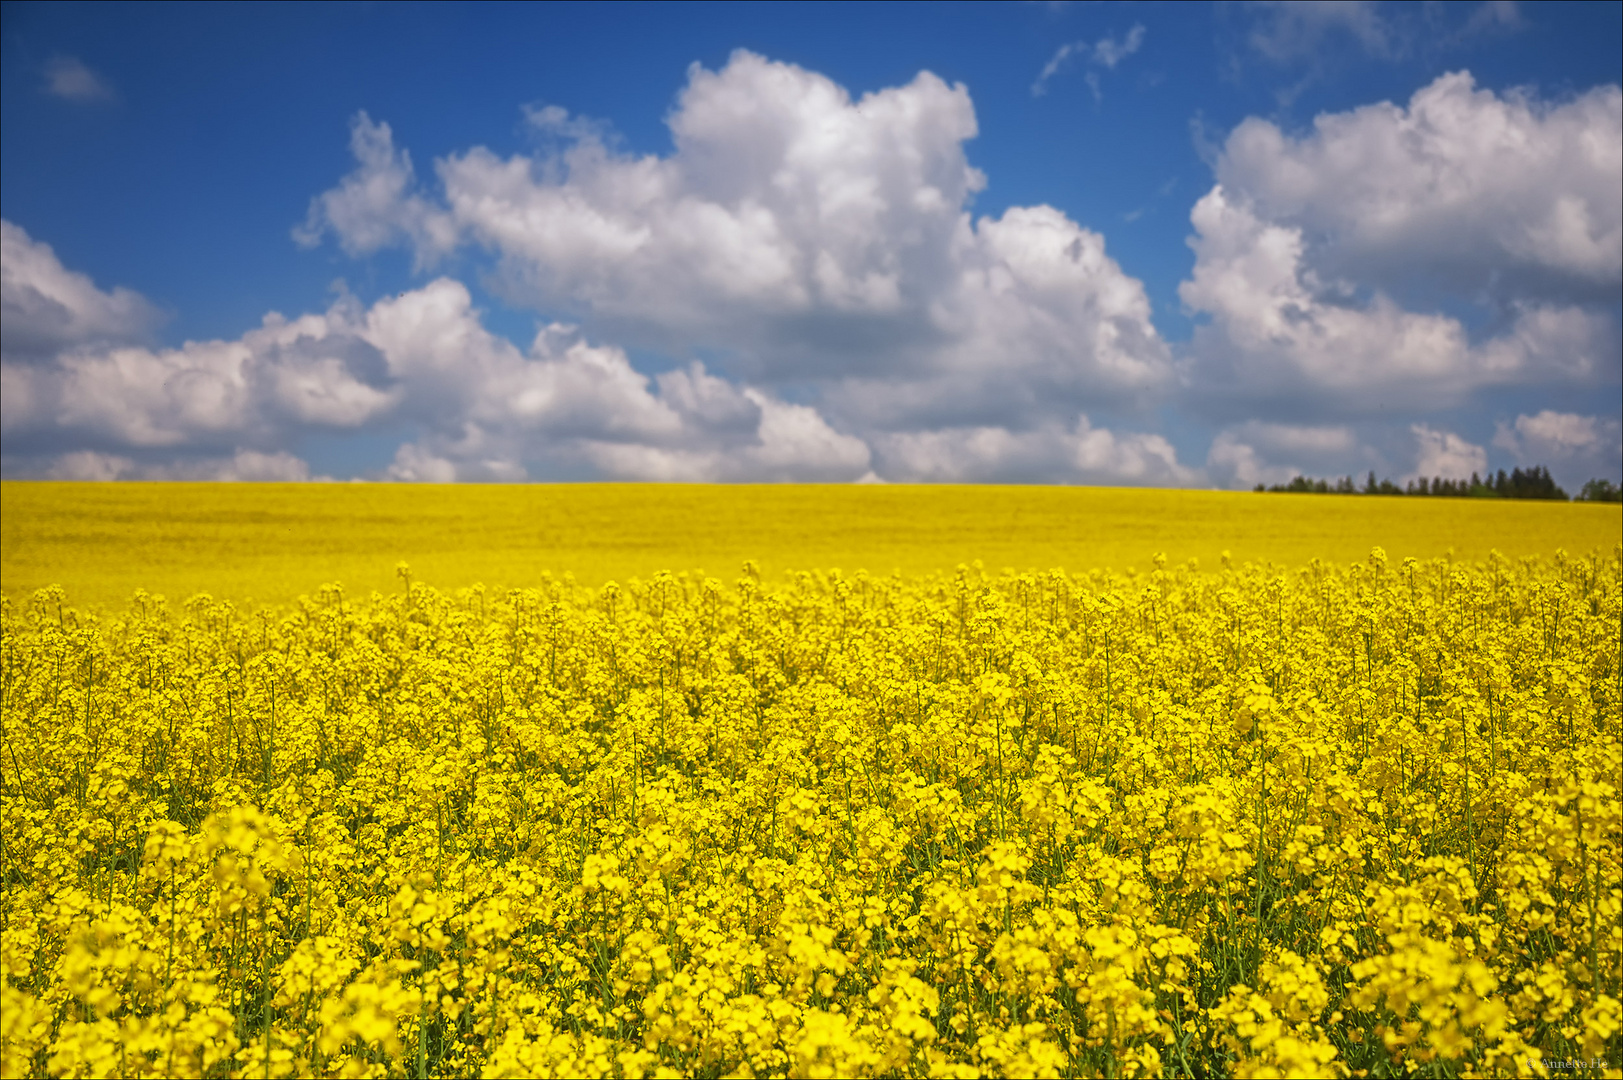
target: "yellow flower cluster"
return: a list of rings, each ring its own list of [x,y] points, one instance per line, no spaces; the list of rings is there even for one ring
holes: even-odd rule
[[[750,563],[734,584],[672,573],[590,591],[567,579],[491,597],[481,586],[442,594],[401,572],[402,589],[357,599],[330,585],[288,610],[245,613],[200,594],[178,609],[142,592],[117,616],[77,613],[54,586],[3,606],[0,1075],[710,1076],[1619,1075],[1623,1015],[1622,550],[1582,559],[1391,564],[1379,549],[1351,567],[1157,566],[1143,575],[989,574],[977,566],[916,580],[818,572],[766,585]]]

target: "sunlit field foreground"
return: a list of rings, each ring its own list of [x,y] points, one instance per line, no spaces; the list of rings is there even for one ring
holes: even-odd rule
[[[1153,562],[1143,573],[798,574],[764,582],[751,564],[721,580],[665,573],[595,589],[555,579],[512,591],[429,588],[403,567],[388,594],[324,587],[279,613],[242,611],[204,595],[82,615],[54,588],[5,598],[3,634],[3,923],[0,1075],[286,1075],[1618,1075],[1623,971],[1619,773],[1623,549],[1591,556],[1413,562],[1384,554],[1293,569]]]

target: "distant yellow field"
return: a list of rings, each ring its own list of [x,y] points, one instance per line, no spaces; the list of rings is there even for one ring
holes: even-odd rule
[[[1623,539],[1623,513],[1608,505],[1100,488],[920,486],[509,485],[505,486],[99,484],[8,482],[0,485],[0,578],[13,598],[53,582],[65,586],[71,603],[92,607],[123,603],[137,587],[179,601],[201,590],[235,603],[278,604],[337,580],[353,593],[397,588],[394,565],[408,560],[417,579],[446,589],[481,582],[494,589],[523,586],[570,571],[583,584],[650,576],[661,570],[702,570],[730,581],[744,559],[754,559],[769,581],[797,569],[827,568],[918,576],[979,558],[990,569],[1145,569],[1156,552],[1214,569],[1226,549],[1235,559],[1296,567],[1315,557],[1337,563],[1361,559],[1377,544],[1394,556],[1480,558],[1493,548],[1511,556],[1611,549]]]

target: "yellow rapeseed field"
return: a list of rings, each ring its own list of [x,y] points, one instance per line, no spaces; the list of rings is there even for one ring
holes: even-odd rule
[[[1146,570],[1157,551],[1179,565],[1194,557],[1210,569],[1227,550],[1234,560],[1296,569],[1315,557],[1337,565],[1361,558],[1379,544],[1394,558],[1481,560],[1495,549],[1510,557],[1610,549],[1623,538],[1623,513],[1614,505],[1495,500],[1268,494],[1160,489],[958,486],[577,484],[523,485],[0,483],[0,577],[12,597],[60,583],[75,606],[122,607],[137,586],[177,603],[203,590],[246,610],[292,602],[326,582],[343,582],[353,594],[390,590],[396,561],[409,561],[420,579],[446,589],[482,583],[499,592],[570,572],[583,586],[688,569],[730,579],[744,559],[755,560],[767,582],[784,582],[796,571],[834,569],[916,577],[980,559],[990,569]]]
[[[543,553],[500,587],[421,579],[422,564],[394,566],[384,589],[276,582],[252,554],[226,568],[267,597],[307,593],[282,606],[246,607],[202,590],[85,608],[59,585],[20,577],[19,531],[51,523],[115,549],[107,518],[14,520],[20,486],[8,486],[0,693],[0,1076],[1623,1075],[1622,545],[1530,555],[1517,548],[1538,525],[1569,537],[1618,529],[1612,516],[1487,516],[1462,501],[1257,497],[1247,505],[1290,520],[1340,503],[1354,543],[1383,504],[1421,515],[1415,538],[1459,506],[1454,557],[1408,558],[1326,536],[1322,558],[1167,557],[1127,524],[1113,542],[1148,552],[1107,571],[1081,553],[1049,571],[1017,572],[1063,543],[1063,507],[1035,513],[1031,548],[1006,537],[991,560],[931,570],[915,561],[956,548],[972,489],[949,489],[912,549],[853,516],[778,522],[774,573],[744,560],[722,578],[656,570],[605,583]],[[821,549],[829,566],[864,544],[894,553],[901,573],[793,569]],[[701,524],[670,518],[637,527],[720,569]],[[198,583],[252,527],[238,520],[192,550]],[[104,561],[57,559],[58,581],[116,580]],[[1499,554],[1481,523],[1534,521]],[[179,564],[150,545],[123,580]],[[501,526],[490,550],[519,552],[517,527]],[[360,521],[375,488],[324,488],[357,500]],[[1161,524],[1160,549],[1198,542]]]

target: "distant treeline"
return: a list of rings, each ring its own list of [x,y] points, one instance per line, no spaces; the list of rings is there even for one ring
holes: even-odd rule
[[[1468,481],[1437,477],[1429,479],[1420,477],[1401,487],[1390,480],[1378,480],[1372,470],[1361,489],[1349,475],[1336,480],[1312,479],[1299,475],[1287,484],[1270,486],[1258,484],[1254,490],[1273,492],[1355,494],[1568,500],[1570,496],[1557,485],[1545,467],[1535,466],[1526,470],[1516,468],[1507,474],[1503,469],[1485,479],[1474,472]],[[1578,501],[1623,502],[1623,490],[1606,479],[1592,479],[1586,483],[1577,497]]]

